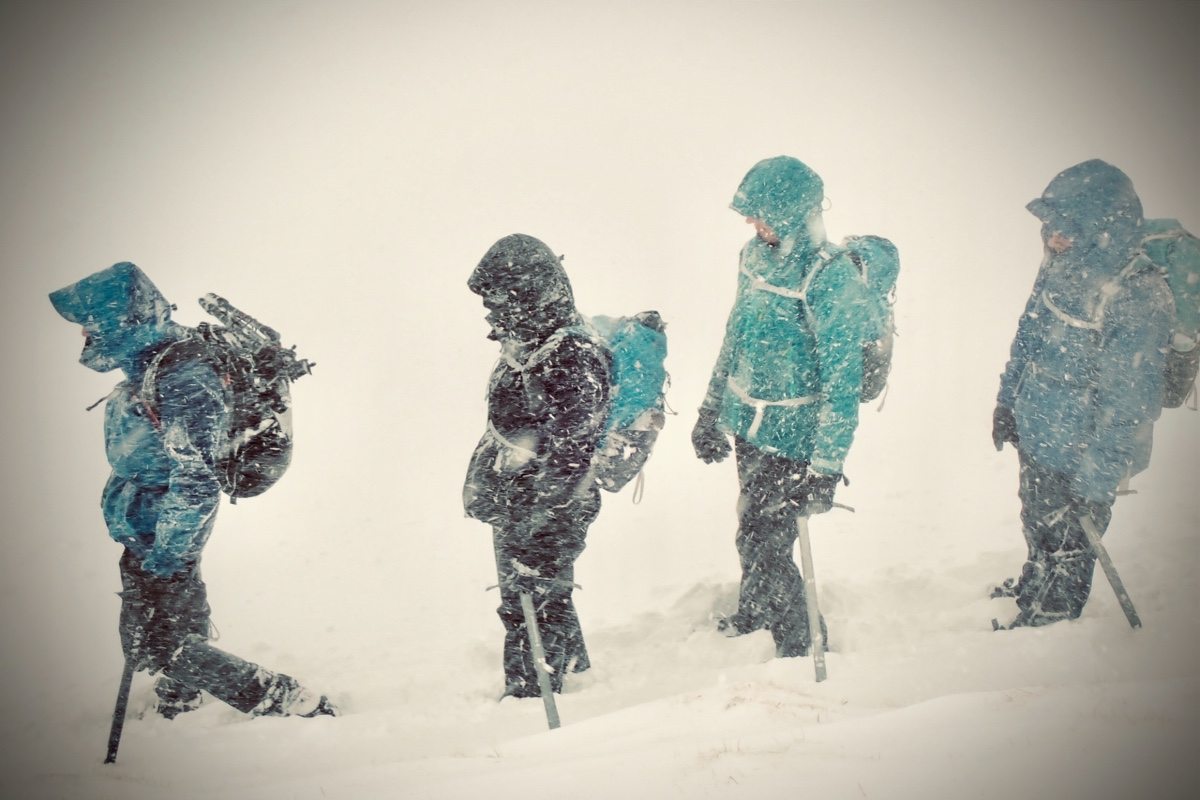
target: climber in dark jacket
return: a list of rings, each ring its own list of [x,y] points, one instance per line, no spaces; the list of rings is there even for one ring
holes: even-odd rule
[[[540,694],[520,603],[520,592],[532,594],[553,691],[561,691],[565,673],[585,670],[590,665],[572,598],[574,562],[584,549],[586,532],[600,509],[599,489],[589,473],[592,457],[605,428],[609,396],[609,356],[589,335],[576,309],[570,284],[559,258],[540,240],[516,233],[494,243],[469,278],[469,289],[482,297],[493,339],[501,344],[501,356],[491,376],[487,392],[488,426],[470,461],[464,488],[464,505],[467,515],[492,526],[502,604],[498,610],[506,632],[503,662],[507,696],[528,697]]]
[[[326,698],[309,691],[288,675],[270,672],[209,645],[209,610],[199,559],[213,526],[221,492],[214,466],[227,443],[231,400],[222,378],[211,363],[197,356],[172,358],[167,351],[189,336],[189,329],[170,321],[171,307],[137,265],[123,261],[49,295],[55,310],[67,320],[82,326],[85,340],[80,362],[99,373],[120,369],[126,376],[107,399],[104,427],[106,454],[112,470],[100,501],[110,536],[124,547],[119,563],[122,586],[119,631],[125,657],[136,668],[160,674],[156,682],[159,713],[169,718],[198,706],[202,689],[241,711],[257,715],[315,715],[336,713]],[[146,373],[154,371],[152,397],[146,397]]]
[[[1008,627],[1043,625],[1080,616],[1091,590],[1095,558],[1081,525],[1089,517],[1100,534],[1107,528],[1120,482],[1148,465],[1153,423],[1161,413],[1165,356],[1170,339],[1175,304],[1165,278],[1142,251],[1144,223],[1141,203],[1129,178],[1115,166],[1093,159],[1063,170],[1027,208],[1041,221],[1045,256],[1017,331],[999,390],[992,435],[997,451],[1010,442],[1019,452],[1022,521],[1029,554],[1020,579],[998,587],[994,594],[1015,596],[1020,612]]]

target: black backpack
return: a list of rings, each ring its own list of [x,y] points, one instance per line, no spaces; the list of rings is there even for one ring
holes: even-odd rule
[[[289,383],[310,372],[314,364],[295,355],[295,348],[283,348],[279,333],[241,311],[219,296],[210,293],[199,299],[200,306],[224,325],[216,326],[202,322],[184,338],[165,347],[150,364],[143,379],[140,395],[153,420],[157,419],[153,405],[157,403],[156,379],[160,372],[171,365],[199,359],[211,364],[228,388],[231,412],[227,439],[218,459],[217,474],[222,489],[235,504],[238,498],[257,496],[273,486],[285,472],[290,462],[293,440]]]

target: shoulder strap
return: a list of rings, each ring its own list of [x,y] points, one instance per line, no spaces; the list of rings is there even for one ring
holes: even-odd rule
[[[1148,266],[1153,267],[1153,263],[1144,252],[1139,251],[1118,274],[1108,280],[1100,287],[1098,303],[1091,319],[1084,319],[1070,315],[1055,304],[1047,290],[1042,290],[1042,303],[1060,320],[1071,327],[1098,331],[1102,329],[1107,308],[1110,302],[1119,292],[1125,279]]]
[[[161,422],[158,410],[158,396],[157,381],[163,369],[180,363],[190,356],[202,356],[208,352],[208,345],[194,336],[188,337],[170,342],[158,352],[147,367],[140,385],[138,398],[155,428],[161,428]]]
[[[806,274],[799,289],[791,289],[775,285],[770,283],[753,272],[743,264],[739,268],[741,273],[750,278],[751,288],[776,294],[794,299],[805,301],[813,280],[818,271],[836,257],[836,254],[830,252],[827,246],[822,246],[817,252],[818,257]]]
[[[570,335],[575,335],[593,341],[600,337],[581,325],[570,325],[559,329],[523,361],[519,361],[509,353],[502,350],[501,359],[508,363],[510,367],[519,372],[525,372],[543,360],[552,352]]]

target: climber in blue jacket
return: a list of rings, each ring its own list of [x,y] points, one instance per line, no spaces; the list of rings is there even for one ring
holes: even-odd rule
[[[119,631],[125,657],[136,668],[160,674],[156,682],[157,710],[168,719],[198,706],[202,689],[241,711],[256,715],[316,716],[336,713],[326,697],[304,688],[291,676],[268,671],[209,645],[209,608],[199,567],[202,551],[211,533],[220,500],[220,486],[214,467],[227,444],[231,399],[222,376],[211,362],[197,357],[155,360],[171,344],[187,339],[191,330],[170,320],[171,305],[136,265],[123,261],[49,295],[54,309],[67,320],[81,326],[85,338],[80,363],[101,373],[119,369],[126,376],[107,399],[104,428],[106,454],[112,470],[100,502],[110,536],[124,547],[119,563],[122,586]],[[145,377],[152,364],[155,368],[153,398],[145,397]]]
[[[1006,581],[993,594],[1015,596],[1020,612],[1008,627],[1037,626],[1079,617],[1090,594],[1095,560],[1080,521],[1088,516],[1101,534],[1106,530],[1120,483],[1149,463],[1152,427],[1162,408],[1164,364],[1174,318],[1174,300],[1162,272],[1143,254],[1144,222],[1141,203],[1129,178],[1115,166],[1093,159],[1062,171],[1027,208],[1041,221],[1045,256],[1018,328],[1001,384],[993,420],[993,444],[999,451],[1006,442],[1016,446],[1020,464],[1020,497],[1028,557],[1019,579]]]

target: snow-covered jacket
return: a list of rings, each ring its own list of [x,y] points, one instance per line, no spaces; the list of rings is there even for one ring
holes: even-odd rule
[[[862,344],[868,320],[863,286],[855,267],[846,254],[825,240],[819,217],[824,188],[820,178],[797,159],[777,156],[757,163],[743,179],[731,207],[741,215],[764,220],[780,238],[774,246],[756,237],[743,246],[740,256],[736,298],[702,409],[716,410],[720,429],[761,449],[811,464],[818,472],[840,473],[857,425],[862,376]]]
[[[591,461],[604,431],[609,405],[609,358],[607,352],[592,339],[575,307],[569,282],[557,256],[544,244],[533,237],[517,234],[502,239],[490,249],[472,275],[468,286],[483,297],[493,328],[492,338],[500,340],[503,352],[490,377],[487,393],[488,425],[471,458],[464,487],[464,505],[467,515],[488,523],[529,520],[539,515],[570,514],[573,501],[598,502],[596,485],[588,485]]]
[[[1174,314],[1173,297],[1160,271],[1140,252],[1143,224],[1141,204],[1127,175],[1103,161],[1092,160],[1070,168],[1059,174],[1028,208],[1043,221],[1045,236],[1060,231],[1074,240],[1070,249],[1058,255],[1049,248],[1020,321],[997,401],[1014,412],[1021,452],[1047,468],[1072,477],[1075,494],[1093,502],[1111,501],[1121,479],[1148,465],[1153,423],[1161,413],[1164,360]]]
[[[228,426],[229,397],[220,377],[210,364],[195,359],[164,364],[156,379],[157,396],[148,406],[139,395],[146,368],[166,345],[186,337],[186,329],[170,321],[170,305],[137,266],[124,261],[49,295],[54,308],[66,319],[83,326],[88,335],[80,362],[100,372],[120,368],[127,378],[114,389],[105,407],[105,451],[112,470],[103,492],[101,506],[111,537],[131,550],[146,570],[165,578],[197,561],[212,528],[221,495],[214,465]]]

